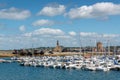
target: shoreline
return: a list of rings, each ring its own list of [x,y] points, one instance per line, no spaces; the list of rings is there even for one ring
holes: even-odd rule
[[[32,55],[35,56],[66,56],[79,55],[83,56],[87,58],[91,57],[92,55],[92,53],[87,53],[73,52],[54,52],[54,54],[51,54],[46,52],[46,53],[42,55],[38,54],[39,55]],[[20,57],[22,55],[16,54],[12,54],[12,51],[0,51],[0,57],[16,57],[14,56]],[[101,55],[103,54],[99,54],[93,53],[93,55]]]
[[[12,57],[17,56],[11,53],[0,53],[0,57]]]
[[[35,56],[68,56],[77,55],[81,55],[81,53],[77,52],[78,53],[72,52],[55,52],[54,54],[46,53],[42,55],[38,54],[40,55],[32,55]],[[0,50],[0,57],[13,57],[17,56],[20,57],[22,55],[16,54],[12,54],[12,52],[10,51],[3,51],[1,52]]]

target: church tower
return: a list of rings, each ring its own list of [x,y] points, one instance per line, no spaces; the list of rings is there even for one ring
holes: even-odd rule
[[[57,39],[56,46],[54,49],[55,52],[61,52],[62,50],[61,46],[59,45],[59,41]]]
[[[96,44],[97,48],[98,53],[99,52],[102,52],[103,50],[103,44],[101,42],[97,42],[97,46]]]
[[[59,41],[57,39],[57,46],[59,46]]]

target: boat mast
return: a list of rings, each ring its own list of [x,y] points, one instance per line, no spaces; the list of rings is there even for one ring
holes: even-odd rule
[[[81,49],[82,50],[81,46],[82,47],[81,37],[81,33],[79,36],[80,42],[80,54],[82,53]]]
[[[110,56],[110,41],[108,39],[108,56]]]
[[[116,44],[115,46],[116,41],[115,40],[114,47],[114,48],[113,52],[114,50],[113,55],[114,57],[116,54]]]

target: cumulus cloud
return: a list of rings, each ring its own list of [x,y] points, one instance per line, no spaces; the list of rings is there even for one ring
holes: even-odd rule
[[[18,20],[22,20],[27,18],[31,16],[31,14],[29,10],[21,10],[14,7],[12,7],[8,9],[1,9],[0,12],[0,18],[3,19],[9,19]]]
[[[54,24],[54,21],[46,20],[48,19],[44,20],[46,19],[40,19],[42,20],[38,20],[32,23],[33,26],[50,26]]]
[[[37,35],[44,35],[42,36],[47,35],[52,35],[50,36],[57,35],[64,35],[64,32],[62,30],[58,29],[46,28],[42,28],[38,29],[30,33],[23,34],[26,36],[30,36],[34,35],[32,36]]]
[[[83,37],[90,37],[103,38],[112,38],[119,37],[120,35],[118,34],[100,34],[93,32],[80,32],[80,36]]]
[[[65,7],[64,5],[59,5],[55,6],[48,6],[43,8],[38,14],[39,15],[49,16],[53,16],[60,15],[64,13],[66,8]]]
[[[84,36],[82,37],[87,36],[98,36],[98,34],[94,32],[80,32],[80,36]]]
[[[26,29],[24,25],[23,25],[19,27],[19,30],[22,32],[24,32]]]
[[[34,34],[43,34],[56,35],[63,35],[64,33],[62,30],[58,29],[46,28],[42,28],[37,30],[36,31],[35,29]]]
[[[69,12],[64,15],[66,15],[73,19],[80,18],[102,18],[100,17],[105,18],[111,15],[120,15],[120,4],[115,4],[111,2],[100,2],[102,3],[97,3],[93,5],[88,6],[86,5],[76,8],[69,9],[71,10]]]
[[[56,36],[55,38],[61,39],[65,40],[63,39],[71,39],[73,37],[66,35],[58,35],[60,36]]]
[[[102,36],[105,38],[110,38],[119,37],[120,35],[116,34],[103,34]]]
[[[75,36],[76,36],[76,32],[72,31],[68,33],[70,34],[68,35]]]

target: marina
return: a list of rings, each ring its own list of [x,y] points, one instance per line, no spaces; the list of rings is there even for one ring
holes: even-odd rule
[[[120,68],[120,64],[119,61],[120,63],[119,59],[115,59],[115,57],[94,57],[85,59],[84,57],[75,55],[76,56],[72,56],[58,57],[60,56],[56,57],[48,57],[50,56],[44,57],[22,57],[17,59],[17,61],[19,61],[21,66],[29,66],[38,67],[42,67],[46,68],[47,67],[51,68],[66,69],[80,69],[84,70],[97,71],[103,71],[118,70],[119,72]]]
[[[0,0],[0,80],[120,80],[120,24],[120,0],[62,0],[7,0]]]
[[[9,60],[7,60],[1,59],[0,62],[3,63],[10,63],[15,62],[19,63],[19,66],[23,66],[36,67],[51,68],[60,69],[79,69],[85,71],[105,71],[103,72],[110,71],[119,71],[120,69],[120,59],[119,55],[115,56],[108,57],[102,56],[96,56],[89,58],[85,58],[82,56],[78,55],[75,55],[71,56],[59,56],[55,57],[51,56],[35,57],[13,57]]]
[[[18,57],[4,58],[0,60],[1,61],[0,66],[0,73],[1,75],[0,80],[5,79],[3,80],[8,80],[7,76],[11,80],[16,80],[14,79],[21,80],[25,80],[23,79],[31,80],[35,79],[36,80],[54,80],[52,79],[59,80],[68,80],[68,79],[72,80],[76,80],[80,79],[85,80],[102,80],[100,79],[105,80],[118,80],[120,79],[119,77],[120,65],[119,60],[117,60],[113,57],[108,57],[104,58],[104,56],[98,56],[86,59],[79,55],[75,55],[73,56],[69,56],[59,57],[61,56],[55,57],[48,56],[40,57]],[[14,74],[16,73],[17,75]]]

